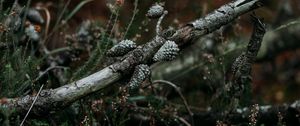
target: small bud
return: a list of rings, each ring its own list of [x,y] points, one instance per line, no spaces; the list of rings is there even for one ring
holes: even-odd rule
[[[129,91],[132,92],[136,92],[136,91],[139,87],[141,83],[147,79],[150,75],[151,71],[150,73],[150,67],[148,65],[142,64],[137,66],[136,67],[132,76],[132,77],[129,82]]]
[[[128,40],[122,40],[121,42],[114,46],[109,50],[107,51],[106,55],[114,57],[118,56],[122,56],[124,55],[130,51],[136,48],[137,47],[136,43],[132,42],[134,41]]]
[[[158,51],[154,56],[153,59],[155,61],[170,61],[174,59],[175,59],[178,54],[179,50],[178,46],[174,41],[170,41],[168,40]]]
[[[154,19],[154,18],[158,18],[163,15],[164,11],[164,8],[160,5],[158,4],[154,4],[156,5],[151,6],[146,15],[148,17]]]

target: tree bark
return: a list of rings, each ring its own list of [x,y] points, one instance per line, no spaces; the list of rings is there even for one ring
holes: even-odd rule
[[[69,105],[75,101],[87,95],[100,90],[114,83],[122,78],[124,74],[131,73],[134,67],[139,64],[146,64],[150,65],[154,63],[152,59],[153,56],[166,40],[173,40],[180,46],[178,47],[182,49],[188,45],[192,44],[193,40],[212,32],[218,29],[222,26],[231,22],[239,16],[243,14],[253,10],[261,6],[260,0],[236,0],[223,6],[204,17],[192,22],[181,28],[177,30],[173,36],[166,38],[160,37],[156,37],[152,40],[145,44],[140,46],[123,57],[121,61],[115,63],[89,76],[79,80],[58,88],[54,89],[46,89],[42,91],[32,109],[30,114],[37,114],[37,115],[64,107]],[[2,98],[0,101],[0,107],[14,110],[18,113],[25,113],[27,112],[35,97],[35,96],[26,95],[28,96],[17,98]]]

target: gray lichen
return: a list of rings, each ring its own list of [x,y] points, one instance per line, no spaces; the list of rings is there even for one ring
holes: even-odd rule
[[[237,18],[240,14],[244,13],[245,10],[249,10],[249,8],[254,8],[258,6],[259,6],[259,0],[255,0],[244,2],[244,0],[237,0],[223,6],[216,10],[212,12],[206,16],[190,23],[189,25],[193,26],[196,29],[201,30],[205,30],[205,33],[211,33],[211,32],[232,21]]]
[[[228,5],[223,6],[220,8],[211,13],[207,16],[203,18],[201,18],[191,23],[193,26],[195,28],[199,30],[207,30],[207,32],[210,32],[214,30],[214,29],[218,29],[219,27],[224,25],[225,24],[229,21],[235,19],[235,16],[231,16],[235,14],[234,6],[232,4],[228,4]],[[210,28],[206,27],[209,26]],[[212,26],[214,27],[211,27]]]

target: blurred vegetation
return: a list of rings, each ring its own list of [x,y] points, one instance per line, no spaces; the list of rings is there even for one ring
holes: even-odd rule
[[[45,85],[45,88],[56,88],[89,75],[112,63],[117,59],[105,57],[105,51],[124,38],[133,40],[140,44],[145,43],[155,36],[155,27],[156,21],[147,19],[145,15],[149,7],[156,2],[163,2],[165,7],[169,12],[162,25],[164,29],[178,28],[195,19],[202,16],[231,0],[187,0],[167,1],[157,0],[153,1],[133,0],[59,0],[55,1],[47,0],[32,0],[25,1],[1,0],[0,7],[0,98],[20,97],[30,94],[36,94],[41,85]],[[252,27],[248,13],[230,24],[213,33],[201,38],[195,45],[184,50],[180,56],[172,62],[160,63],[153,65],[152,80],[168,80],[177,85],[194,113],[199,113],[210,108],[222,111],[225,102],[215,99],[215,95],[225,82],[233,62],[246,47],[252,31]],[[26,121],[26,125],[38,126],[53,125],[60,125],[64,126],[75,125],[85,126],[94,125],[184,125],[184,119],[188,119],[189,114],[176,90],[168,85],[154,85],[149,88],[141,89],[137,95],[129,96],[124,86],[128,81],[124,79],[113,86],[81,99],[70,106],[59,111],[40,116],[30,116]],[[266,35],[256,63],[252,67],[252,87],[249,87],[240,107],[248,107],[254,104],[261,105],[291,103],[300,97],[300,53],[299,48],[300,32],[300,0],[265,0],[265,7],[257,10],[256,14],[266,22],[268,31]],[[0,125],[19,125],[24,115],[13,115],[13,110],[5,110],[0,108],[0,111],[7,111],[5,115],[0,115]],[[45,19],[43,23],[35,22],[27,15],[30,9],[34,9]],[[226,118],[219,120],[226,122]],[[38,40],[33,36],[38,35]]]

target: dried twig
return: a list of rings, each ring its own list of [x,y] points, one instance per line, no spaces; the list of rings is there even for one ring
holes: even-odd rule
[[[169,85],[174,88],[176,92],[180,95],[180,97],[182,100],[185,106],[185,107],[189,114],[192,121],[192,124],[194,124],[193,117],[193,113],[189,107],[189,106],[186,99],[185,98],[180,90],[180,88],[178,86],[171,82],[164,80],[156,80],[151,84],[161,84],[159,83]]]
[[[67,67],[57,66],[53,66],[46,69],[46,70],[41,73],[40,74],[37,78],[36,78],[31,82],[36,82],[37,81],[46,74],[50,71],[54,69],[67,69]]]
[[[156,27],[156,34],[159,35],[160,35],[160,31],[162,31],[160,29],[163,18],[168,14],[168,11],[164,11],[163,14],[158,20]]]
[[[37,10],[43,10],[45,12],[46,16],[46,21],[47,19],[45,26],[46,26],[45,29],[45,34],[44,38],[47,38],[48,33],[51,19],[51,15],[48,9],[48,8],[40,6],[36,7]],[[44,40],[42,41],[42,45],[45,45],[46,44]]]
[[[178,117],[179,120],[187,126],[191,126],[191,124],[190,124],[183,118],[182,117]]]
[[[23,125],[27,117],[32,109],[32,108],[36,101],[43,88],[44,85],[42,85],[39,90],[36,96],[35,97],[35,98],[29,109],[26,114],[20,125],[20,126],[24,126]]]

